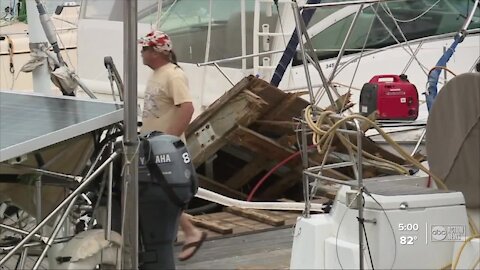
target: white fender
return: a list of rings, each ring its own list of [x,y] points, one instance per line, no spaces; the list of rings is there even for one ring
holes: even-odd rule
[[[121,254],[122,238],[118,233],[111,231],[111,241],[107,241],[105,238],[105,231],[102,229],[95,229],[82,232],[78,234],[68,242],[62,250],[58,253],[57,258],[70,258],[69,260],[61,263],[58,266],[62,269],[74,270],[87,269],[95,269],[96,266],[100,264],[115,265],[121,261]]]

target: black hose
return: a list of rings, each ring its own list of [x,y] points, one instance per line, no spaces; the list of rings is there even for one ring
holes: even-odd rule
[[[209,204],[202,206],[185,210],[184,212],[191,215],[196,215],[211,212],[215,211],[216,209],[220,207],[220,205],[216,203],[209,203]]]

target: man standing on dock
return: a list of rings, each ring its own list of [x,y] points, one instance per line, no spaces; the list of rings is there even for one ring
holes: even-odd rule
[[[176,57],[172,49],[172,43],[169,37],[165,33],[156,30],[149,33],[138,41],[142,48],[141,54],[144,64],[151,68],[153,72],[147,83],[144,99],[144,106],[142,118],[142,132],[155,131],[159,131],[180,137],[185,143],[185,137],[184,133],[192,118],[194,110],[191,96],[189,92],[188,81],[184,72],[177,64]],[[190,220],[188,215],[182,212],[180,219],[180,226],[185,235],[184,246],[178,257],[181,261],[191,258],[196,252],[206,237],[206,234],[202,232],[194,226]]]

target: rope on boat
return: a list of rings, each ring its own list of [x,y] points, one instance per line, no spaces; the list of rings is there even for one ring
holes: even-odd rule
[[[313,140],[320,154],[324,153],[328,153],[328,146],[326,149],[325,145],[333,140],[333,135],[338,134],[340,140],[347,149],[356,149],[356,146],[349,141],[336,131],[346,122],[356,119],[368,124],[378,131],[378,132],[397,152],[399,154],[412,165],[429,175],[435,182],[438,187],[444,190],[448,190],[448,188],[442,179],[428,169],[410,155],[396,142],[372,120],[364,116],[356,114],[345,117],[335,123],[327,116],[334,113],[333,112],[327,111],[320,113],[316,122],[314,120],[312,114],[312,107],[310,104],[305,111],[305,118],[309,127],[314,131]],[[395,163],[372,155],[362,151],[363,155],[370,158],[375,157],[374,161],[381,162],[378,164],[387,168],[396,169],[404,174],[408,174],[408,171],[400,165]],[[479,235],[476,224],[468,214],[467,214],[472,235]]]
[[[355,115],[349,116],[336,122],[334,122],[331,118],[327,117],[335,112],[326,111],[319,114],[317,122],[314,120],[312,114],[312,107],[310,104],[305,111],[305,118],[308,125],[314,132],[313,142],[317,147],[317,151],[321,154],[328,154],[328,149],[327,145],[331,144],[333,139],[336,134],[343,145],[349,150],[356,150],[357,147],[352,143],[343,135],[336,132],[341,125],[347,121],[357,118],[360,120],[368,120],[368,122],[376,125],[372,120],[360,115]],[[408,170],[393,162],[376,156],[362,150],[364,156],[370,159],[371,162],[381,167],[396,171],[402,174],[408,174]],[[379,133],[383,133],[388,136],[385,132],[379,130]],[[399,145],[400,150],[403,150]],[[406,155],[412,158],[407,153]]]

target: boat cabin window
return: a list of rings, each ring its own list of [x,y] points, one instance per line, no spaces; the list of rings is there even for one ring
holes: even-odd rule
[[[3,20],[7,20],[11,18],[10,16],[16,17],[20,15],[18,14],[19,4],[21,7],[21,3],[19,0],[15,1],[11,0],[0,0],[0,26],[3,26],[2,23]],[[81,0],[51,0],[47,1],[42,1],[47,13],[53,15],[57,7],[62,5],[69,6],[76,6],[80,4]]]
[[[115,21],[123,21],[123,9],[124,1],[106,0],[85,0],[81,3],[83,7],[82,18],[87,19],[93,19]],[[138,15],[139,19],[141,15],[146,10],[155,10],[158,4],[158,0],[138,0],[137,5],[138,11]],[[145,16],[144,14],[141,16]]]
[[[241,15],[241,1],[237,0],[167,0],[161,1],[161,11],[157,13],[159,0],[139,0],[138,5],[138,17],[139,23],[155,26],[170,35],[179,62],[197,63],[234,57],[242,56]],[[123,21],[123,1],[105,0],[85,0],[82,17],[86,19],[98,19],[114,21]],[[255,0],[245,0],[246,42],[246,54],[253,54],[253,27]],[[261,4],[260,25],[269,24],[271,29],[275,29],[278,17],[276,9],[273,5]],[[233,62],[220,63],[219,66],[241,68],[241,60]],[[210,42],[207,41],[210,17],[211,17],[211,25]],[[253,68],[252,59],[247,59],[247,68]],[[266,8],[272,8],[271,15],[267,16]],[[206,51],[208,42],[209,47],[208,54]],[[210,1],[212,10],[210,15]]]
[[[183,0],[181,1],[167,1],[163,4],[159,22],[159,28],[168,33],[171,38],[179,61],[189,63],[198,63],[240,56],[242,55],[241,16],[241,1],[235,0],[212,0],[212,11],[210,16],[210,0]],[[246,54],[253,54],[253,30],[254,10],[255,0],[245,0],[246,42]],[[271,16],[266,16],[266,5],[261,5],[262,11],[260,14],[260,25],[265,24],[270,24],[270,29],[274,29],[278,16],[274,8]],[[241,68],[241,61],[219,63],[220,66]],[[207,46],[208,32],[210,18],[211,16],[211,29],[208,56],[206,50]],[[253,67],[253,63],[251,59],[247,59],[247,68]]]
[[[363,47],[367,36],[365,49],[376,49],[396,44],[396,40],[403,42],[402,34],[396,26],[396,21],[408,41],[426,37],[457,32],[462,26],[473,5],[473,0],[458,1],[440,0],[437,4],[437,0],[408,0],[374,5],[367,8],[360,14],[349,41],[347,42],[345,54],[358,53]],[[340,20],[313,37],[312,42],[320,60],[337,56],[354,16],[354,14]],[[340,8],[325,8],[317,10],[309,25],[312,26]],[[476,12],[469,29],[480,29],[480,7]],[[298,52],[294,64],[302,64]]]

